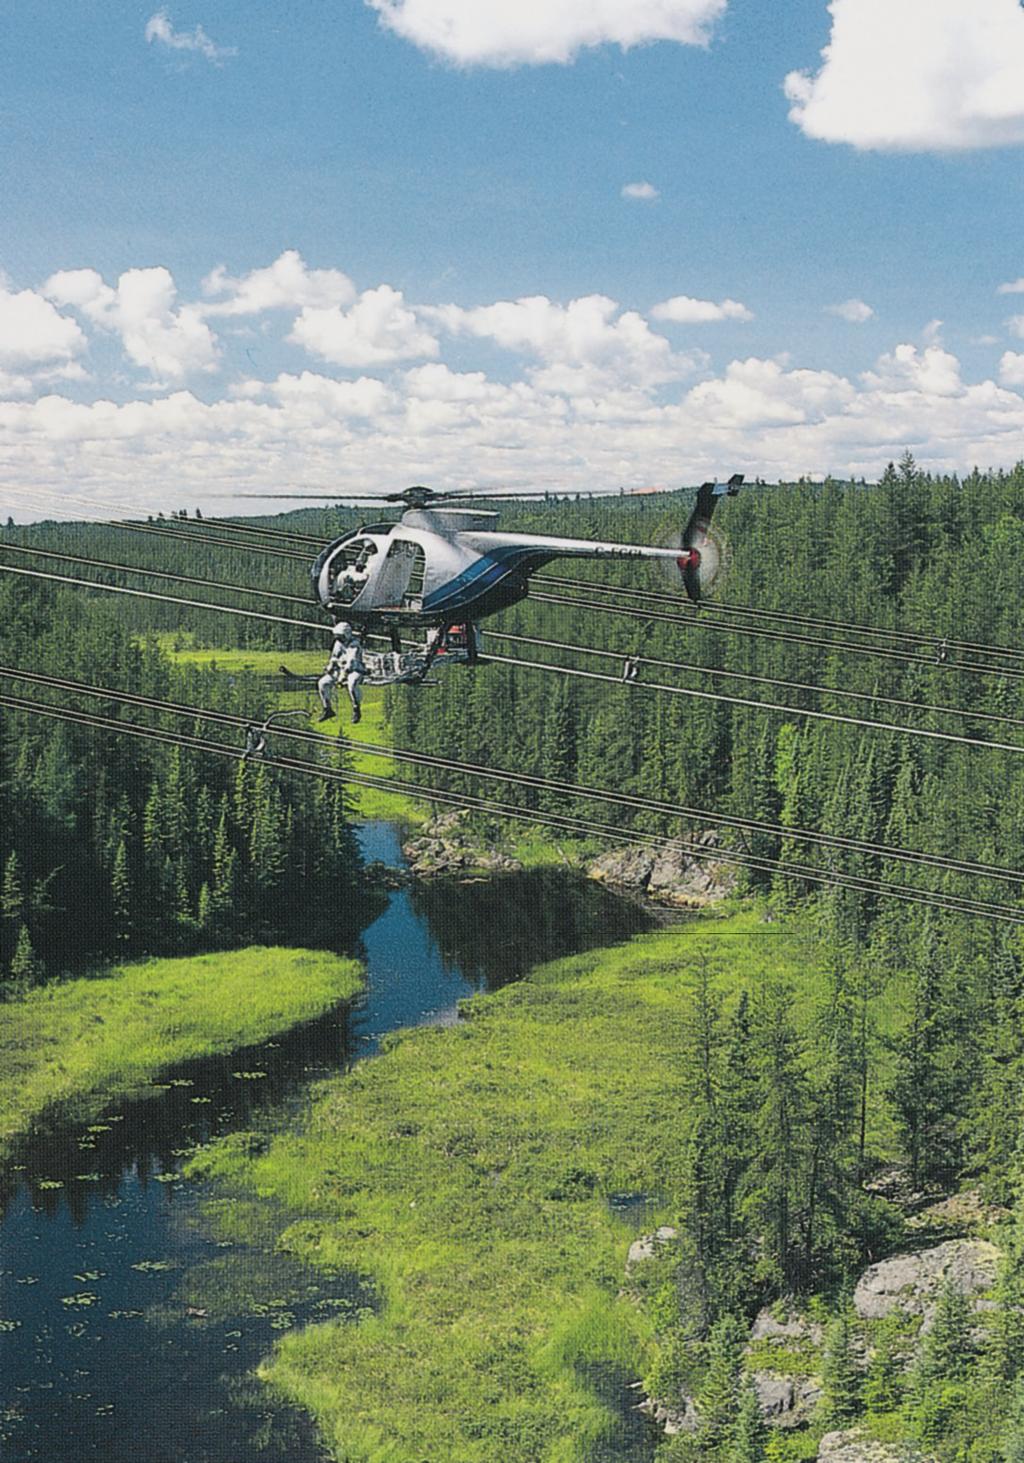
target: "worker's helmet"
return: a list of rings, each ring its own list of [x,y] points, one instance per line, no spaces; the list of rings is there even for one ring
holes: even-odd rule
[[[333,627],[333,635],[337,638],[347,640],[351,638],[353,633],[351,624],[347,622],[342,621],[337,623]]]

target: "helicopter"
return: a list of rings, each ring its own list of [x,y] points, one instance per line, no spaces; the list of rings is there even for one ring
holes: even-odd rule
[[[477,622],[528,597],[530,574],[560,557],[660,560],[675,568],[687,597],[697,605],[718,571],[721,553],[709,529],[718,498],[737,494],[744,480],[738,473],[724,482],[705,482],[698,490],[696,503],[674,547],[665,547],[593,541],[498,530],[496,512],[471,506],[471,502],[520,501],[530,498],[551,499],[548,493],[480,494],[461,491],[439,492],[419,484],[372,501],[404,504],[400,520],[365,524],[336,538],[319,553],[310,571],[313,598],[333,620],[343,620],[361,635],[387,634],[394,655],[401,655],[403,630],[428,631],[427,644],[411,658],[407,673],[392,669],[393,678],[421,680],[440,654],[450,661],[476,662]],[[332,502],[365,505],[367,500],[317,494],[279,494],[272,497],[329,497]]]

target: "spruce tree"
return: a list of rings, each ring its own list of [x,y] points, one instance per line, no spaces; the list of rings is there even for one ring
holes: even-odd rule
[[[123,838],[118,844],[111,875],[111,900],[115,941],[122,947],[127,946],[131,939],[133,922],[132,913],[133,901],[126,846]]]
[[[16,852],[12,850],[4,865],[2,880],[0,887],[0,916],[3,920],[17,923],[22,920],[24,913],[24,888],[21,866]]]
[[[858,1365],[850,1309],[845,1304],[827,1328],[822,1364],[823,1399],[822,1410],[826,1426],[840,1428],[852,1422],[859,1415],[862,1380]]]
[[[20,927],[14,955],[11,962],[10,973],[13,980],[29,984],[36,982],[42,976],[42,966],[35,954],[27,926],[23,923]]]
[[[758,991],[753,1007],[752,1036],[757,1082],[758,1110],[755,1117],[755,1154],[747,1168],[744,1184],[744,1212],[751,1221],[762,1250],[758,1266],[762,1278],[779,1292],[801,1287],[802,1256],[794,1245],[796,1214],[803,1188],[804,1158],[805,1080],[801,1068],[799,1044],[793,1021],[793,993],[789,986],[768,980]]]
[[[727,1463],[763,1463],[768,1430],[764,1421],[756,1389],[750,1376],[745,1376],[739,1385],[739,1405],[726,1454]]]
[[[711,1329],[707,1344],[707,1368],[695,1400],[699,1419],[697,1441],[704,1450],[713,1452],[728,1442],[736,1419],[742,1363],[742,1352],[747,1333],[745,1328],[734,1316],[723,1316]]]
[[[949,1276],[941,1288],[930,1327],[924,1339],[915,1373],[915,1386],[919,1396],[931,1383],[961,1381],[968,1375],[974,1351],[974,1344],[971,1331],[971,1310],[962,1288]]]
[[[896,1309],[876,1325],[872,1333],[873,1346],[863,1391],[863,1404],[869,1416],[876,1416],[893,1411],[900,1406],[904,1396],[902,1330],[905,1319],[902,1311]]]
[[[1001,1457],[1004,1463],[1024,1463],[1024,1379],[1019,1379],[1014,1387],[1008,1415],[1000,1442]]]

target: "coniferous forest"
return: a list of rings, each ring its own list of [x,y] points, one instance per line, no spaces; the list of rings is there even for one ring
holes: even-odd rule
[[[664,1443],[658,1457],[740,1463],[803,1457],[801,1434],[766,1433],[741,1359],[751,1317],[763,1306],[810,1305],[820,1329],[821,1415],[837,1428],[859,1421],[957,1463],[1018,1463],[1024,1455],[1024,1111],[1024,940],[1018,927],[787,876],[787,862],[1019,906],[1020,886],[800,843],[781,834],[719,835],[777,867],[743,871],[739,893],[757,901],[767,928],[799,926],[817,954],[806,975],[736,987],[728,951],[683,973],[682,1106],[666,1182],[677,1212],[677,1240],[637,1282],[655,1333],[648,1392],[695,1397],[701,1425]],[[731,633],[710,609],[670,623],[651,619],[530,600],[484,625],[484,653],[591,666],[616,676],[614,685],[498,663],[439,675],[435,686],[389,690],[386,711],[394,746],[869,842],[1024,870],[1024,789],[1017,732],[984,716],[1024,717],[1024,677],[979,671],[985,653],[878,655],[858,648],[855,634],[808,633],[805,641]],[[365,898],[343,787],[154,743],[137,743],[6,709],[0,722],[0,965],[12,990],[113,955],[211,949],[309,927],[317,908]],[[878,483],[752,485],[718,513],[728,563],[715,594],[728,604],[1021,650],[1024,468],[960,479],[929,476],[907,457]],[[174,662],[172,643],[285,651],[326,646],[319,632],[5,576],[0,583],[0,661],[195,706],[259,716],[277,692],[254,676]],[[901,1311],[867,1330],[851,1308],[850,1287],[865,1265],[915,1243],[898,1189],[926,1204],[968,1190],[997,1230],[1002,1256],[982,1319],[950,1283],[923,1340]],[[291,608],[215,588],[169,591],[316,621],[302,563],[186,535],[145,538],[98,526],[55,524],[2,530],[1,540],[298,596]],[[503,512],[502,526],[585,537],[659,543],[689,510],[686,499],[564,501]],[[493,780],[502,799],[542,810],[571,811],[659,834],[680,831],[669,817]],[[1009,744],[1004,751],[797,715],[801,707]],[[665,590],[646,568],[560,564],[559,577]],[[291,530],[328,535],[358,521],[352,514],[306,510],[278,520]],[[787,703],[790,713],[656,692],[652,682]],[[488,637],[488,629],[608,652],[604,660]],[[454,791],[479,792],[474,777],[416,770],[402,774]],[[660,660],[773,679],[775,687],[650,664]],[[646,658],[636,685],[617,680],[628,656]],[[834,691],[861,693],[857,711]],[[109,583],[144,583],[111,569]],[[54,571],[89,575],[70,559]]]

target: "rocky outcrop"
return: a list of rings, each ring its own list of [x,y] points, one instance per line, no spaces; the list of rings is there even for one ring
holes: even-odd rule
[[[782,1374],[759,1369],[751,1374],[763,1417],[769,1424],[782,1428],[794,1428],[807,1422],[822,1395],[822,1388],[815,1378]]]
[[[727,897],[736,887],[736,870],[734,865],[709,858],[698,858],[677,849],[656,850],[634,847],[609,851],[593,860],[588,867],[588,875],[595,880],[665,903],[681,907],[701,908]],[[718,845],[718,835],[712,831],[698,834],[691,840],[711,851]]]
[[[867,1438],[861,1430],[855,1428],[827,1433],[820,1440],[818,1452],[818,1463],[935,1463],[934,1458],[912,1443],[883,1443]]]
[[[637,1265],[655,1258],[678,1237],[678,1231],[673,1227],[665,1225],[658,1228],[653,1234],[642,1236],[631,1244],[627,1255],[626,1268],[627,1278],[634,1271]]]
[[[924,1316],[924,1329],[928,1327],[943,1285],[950,1280],[963,1291],[975,1310],[991,1309],[992,1303],[981,1295],[995,1283],[999,1258],[999,1250],[991,1242],[975,1239],[959,1239],[914,1252],[895,1256],[871,1266],[861,1276],[854,1293],[854,1304],[859,1317],[870,1320],[880,1319],[899,1307],[909,1313]]]
[[[751,1342],[763,1341],[784,1343],[799,1342],[809,1342],[816,1346],[822,1343],[825,1328],[818,1322],[814,1322],[796,1310],[784,1309],[780,1312],[776,1307],[765,1307],[757,1314],[751,1330]]]
[[[676,1406],[671,1406],[652,1398],[646,1399],[638,1405],[637,1410],[645,1414],[661,1427],[667,1437],[683,1432],[695,1432],[699,1424],[699,1418],[692,1398],[683,1395]]]
[[[518,871],[522,866],[517,860],[499,851],[484,837],[467,826],[468,811],[457,811],[444,814],[428,823],[419,834],[405,842],[403,849],[413,875],[420,878],[437,877],[465,877],[478,873],[494,874]]]
[[[938,1239],[943,1237],[943,1231],[961,1236],[968,1233],[982,1231],[1006,1219],[1011,1211],[1002,1206],[988,1203],[976,1188],[951,1195],[922,1207],[905,1221],[909,1230],[921,1230],[927,1235],[929,1231]]]

